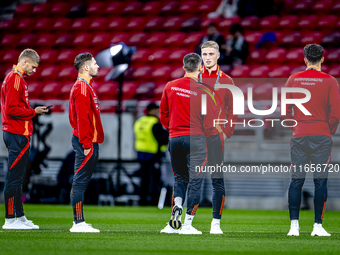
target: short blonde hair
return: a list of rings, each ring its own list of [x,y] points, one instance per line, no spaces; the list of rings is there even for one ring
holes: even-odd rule
[[[219,45],[214,41],[206,41],[206,42],[202,44],[201,49],[208,48],[213,48],[217,50],[218,52],[219,50]]]
[[[38,54],[35,50],[31,49],[26,49],[22,51],[18,59],[19,63],[21,60],[22,59],[29,59],[34,62],[38,64],[40,64],[40,58]]]

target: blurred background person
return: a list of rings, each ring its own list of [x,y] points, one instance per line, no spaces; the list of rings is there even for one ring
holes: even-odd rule
[[[230,35],[227,36],[226,49],[225,57],[223,61],[223,63],[235,66],[242,65],[245,61],[247,57],[249,54],[249,46],[243,35],[243,28],[240,24],[235,24],[230,27]],[[222,51],[221,54],[222,56]]]
[[[159,120],[159,106],[154,103],[150,103],[147,107],[145,116],[140,117],[134,124],[135,142],[135,148],[137,152],[137,160],[141,163],[140,174],[142,179],[140,197],[141,195],[140,205],[157,205],[161,187],[161,179],[160,181],[161,174],[160,167],[169,139],[169,135],[168,131],[164,129]]]
[[[216,11],[209,13],[208,16],[210,18],[215,18],[223,16],[225,18],[229,18],[234,16],[237,15],[238,5],[239,0],[222,0]]]

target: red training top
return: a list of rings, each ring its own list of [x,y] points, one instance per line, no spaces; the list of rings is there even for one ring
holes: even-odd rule
[[[2,121],[3,125],[2,130],[10,133],[28,136],[31,136],[33,131],[33,126],[32,119],[35,115],[35,110],[30,108],[29,103],[28,93],[28,89],[27,84],[23,78],[24,72],[20,67],[14,65],[12,71],[7,74],[2,85],[1,90],[1,109]]]
[[[294,137],[309,136],[316,136],[323,135],[331,137],[331,134],[335,133],[339,123],[340,115],[340,102],[339,87],[335,78],[314,68],[313,70],[308,70],[297,73],[289,77],[285,87],[294,87],[303,88],[309,90],[311,94],[311,99],[302,105],[312,114],[310,115],[306,115],[297,107],[291,104],[287,104],[286,111],[286,115],[282,115],[282,119],[294,119],[298,124],[292,128]],[[306,96],[301,93],[287,93],[287,99],[292,99],[303,98]],[[288,125],[294,125],[288,122],[287,121]],[[294,110],[294,116],[292,111],[292,110]]]
[[[79,138],[80,143],[82,143],[84,149],[88,149],[92,147],[94,143],[102,143],[104,140],[104,134],[100,116],[100,111],[97,96],[93,89],[92,84],[93,80],[79,74],[78,78],[76,82],[73,86],[71,91],[69,107],[69,120],[71,125],[73,129],[73,135]]]
[[[228,138],[230,138],[234,131],[235,125],[231,126],[231,120],[236,121],[238,115],[233,115],[233,99],[231,91],[228,89],[214,89],[216,82],[219,84],[234,85],[234,83],[231,77],[221,71],[220,70],[217,64],[217,70],[213,71],[209,75],[209,71],[203,66],[202,73],[202,82],[201,79],[198,80],[209,86],[211,90],[215,92],[215,98],[217,105],[218,109],[220,109],[217,116],[212,115],[214,114],[208,113],[206,121],[213,123],[214,119],[225,119],[229,122],[223,127],[223,131]],[[218,129],[211,129],[212,133],[207,134],[207,136],[214,135],[222,131],[222,130],[218,131]]]
[[[211,129],[215,129],[213,126],[213,122],[209,123],[205,123],[205,115],[201,115],[202,94],[206,94],[207,102],[207,113],[211,112],[216,107],[211,96],[208,93],[212,94],[208,87],[199,84],[192,78],[185,76],[185,77],[168,82],[163,93],[160,106],[160,119],[162,124],[170,132],[170,138],[189,135],[206,135],[206,133],[212,132]]]

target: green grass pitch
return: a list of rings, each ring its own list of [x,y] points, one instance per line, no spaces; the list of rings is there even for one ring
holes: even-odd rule
[[[332,237],[311,237],[313,218],[313,211],[301,211],[300,222],[300,237],[286,237],[289,227],[289,220],[288,211],[224,210],[221,226],[224,235],[209,235],[212,208],[198,208],[193,225],[198,229],[203,231],[203,235],[193,236],[186,236],[170,234],[160,234],[159,231],[164,227],[170,216],[170,207],[160,210],[154,207],[113,207],[85,206],[84,210],[86,221],[102,231],[98,234],[69,233],[69,229],[72,225],[72,215],[71,206],[41,205],[25,205],[26,216],[40,226],[40,230],[0,230],[0,255],[7,255],[32,254],[36,255],[45,254],[149,254],[196,254],[222,254],[226,255],[237,254],[340,254],[340,212],[326,212],[323,226],[331,233]],[[4,205],[0,205],[1,226],[4,221]]]

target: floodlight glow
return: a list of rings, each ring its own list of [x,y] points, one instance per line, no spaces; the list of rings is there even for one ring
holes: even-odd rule
[[[119,53],[123,47],[123,46],[119,44],[119,45],[112,46],[110,49],[110,53],[112,57]]]

